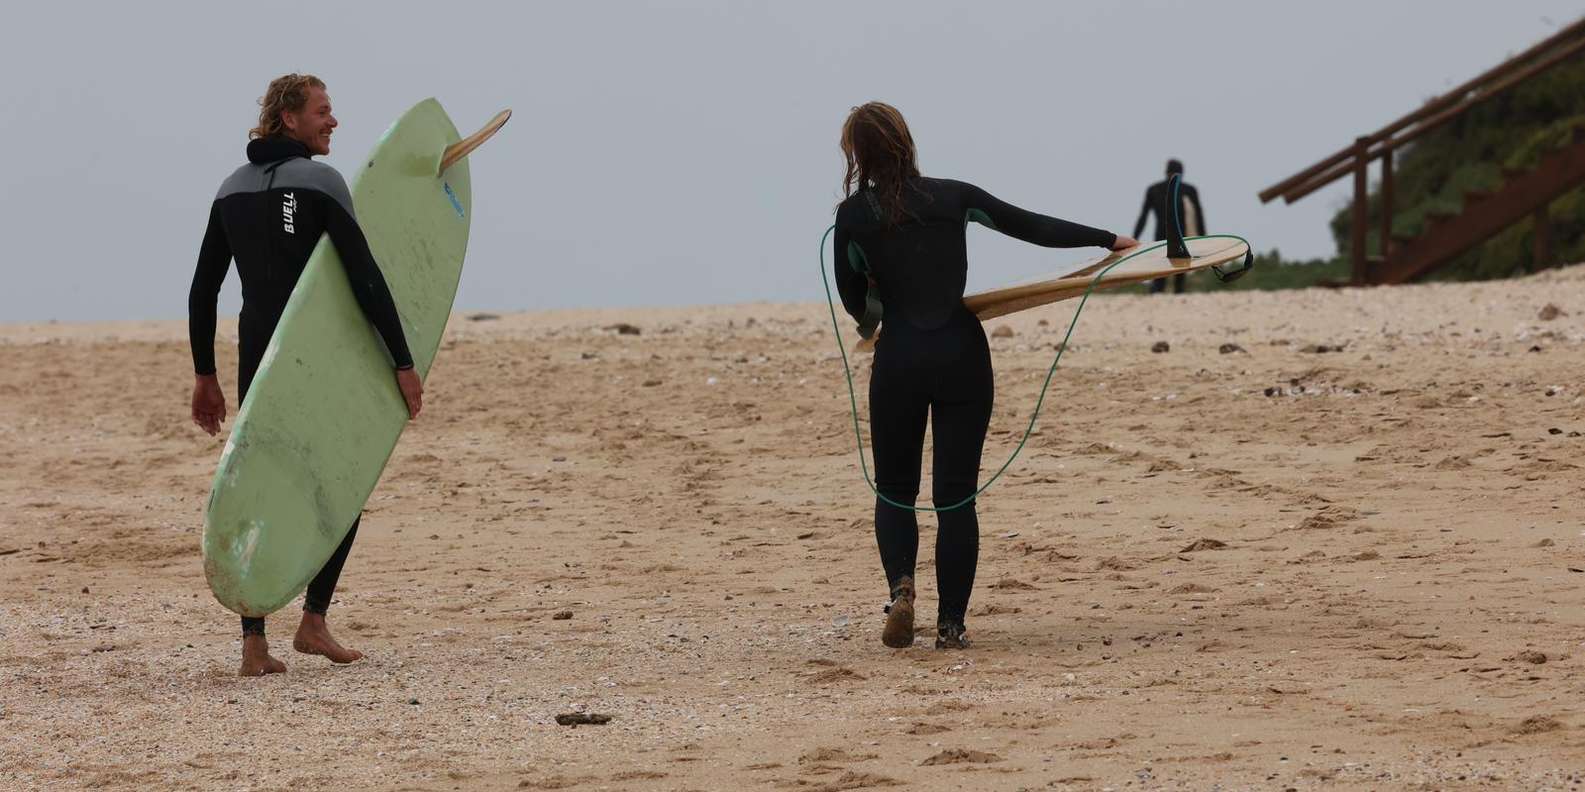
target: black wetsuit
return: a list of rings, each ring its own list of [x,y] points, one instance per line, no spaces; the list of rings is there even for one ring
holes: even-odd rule
[[[205,376],[216,372],[213,352],[218,294],[233,257],[236,261],[244,301],[239,317],[238,404],[240,408],[283,310],[311,254],[323,234],[328,233],[340,255],[358,303],[383,340],[396,368],[411,368],[412,360],[393,299],[354,216],[351,197],[344,180],[332,166],[312,161],[305,145],[282,137],[252,140],[247,147],[248,161],[225,180],[213,201],[189,296],[189,329],[195,372]],[[305,595],[304,610],[324,614],[359,525],[356,519],[339,547],[310,584]],[[244,633],[263,633],[264,619],[242,618]]]
[[[1155,241],[1166,240],[1166,221],[1169,198],[1167,180],[1153,184],[1147,188],[1142,207],[1132,235],[1138,240],[1149,217],[1155,215]],[[1184,218],[1184,233],[1188,236],[1205,235],[1205,219],[1196,188],[1186,183],[1181,183],[1179,191],[1180,200],[1192,206],[1192,214],[1188,211],[1180,211],[1180,217]],[[1167,278],[1159,278],[1150,282],[1149,291],[1153,294],[1163,291],[1167,283]],[[1181,273],[1173,276],[1173,289],[1175,293],[1183,293],[1186,275]]]
[[[915,504],[918,492],[926,418],[932,418],[934,439],[933,482],[934,505],[942,508],[964,500],[977,489],[981,455],[992,407],[994,386],[989,347],[980,321],[962,305],[967,271],[965,225],[971,220],[1018,239],[1047,247],[1112,246],[1117,238],[1112,233],[1027,211],[1000,201],[972,184],[922,177],[904,188],[905,219],[895,226],[885,221],[870,193],[861,189],[837,207],[835,238],[835,277],[845,310],[857,320],[864,314],[869,275],[874,279],[884,311],[884,327],[877,344],[870,388],[870,405],[876,488],[897,503]],[[967,608],[977,565],[978,527],[974,503],[940,513],[936,552],[940,622],[962,624]],[[876,500],[875,531],[889,587],[895,588],[901,577],[914,575],[918,551],[917,513]]]

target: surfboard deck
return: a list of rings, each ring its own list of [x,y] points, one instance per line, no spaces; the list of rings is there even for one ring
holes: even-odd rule
[[[1240,239],[1213,236],[1187,239],[1186,243],[1192,258],[1187,260],[1171,259],[1166,256],[1166,242],[1159,242],[1113,253],[1069,275],[1034,283],[997,289],[966,296],[963,303],[983,321],[1078,296],[1088,289],[1094,273],[1123,257],[1129,260],[1105,274],[1096,285],[1097,290],[1114,288],[1231,263],[1248,253],[1248,245]]]
[[[1187,239],[1186,244],[1191,255],[1190,259],[1171,259],[1167,257],[1167,242],[1157,242],[1109,253],[1105,256],[1067,268],[1058,277],[966,295],[964,305],[983,321],[1081,296],[1095,283],[1096,291],[1147,282],[1155,279],[1228,264],[1244,257],[1250,251],[1246,242],[1235,238],[1214,235]],[[873,351],[875,338],[862,340],[853,348],[857,352]],[[1123,259],[1127,259],[1097,279],[1095,274]],[[884,321],[879,332],[884,332]]]
[[[409,418],[386,349],[354,299],[335,246],[324,236],[306,264],[240,409],[217,468],[207,508],[202,548],[206,578],[217,600],[240,615],[261,617],[293,601],[330,557],[367,501]],[[453,305],[467,244],[471,213],[471,185],[468,161],[462,158],[441,173],[442,154],[461,137],[438,101],[429,98],[408,110],[384,133],[353,178],[351,189],[355,213],[394,299],[418,374],[427,378]]]

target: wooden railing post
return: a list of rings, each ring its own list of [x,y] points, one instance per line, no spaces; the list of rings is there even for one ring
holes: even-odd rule
[[[1368,221],[1368,208],[1367,153],[1369,142],[1369,137],[1360,137],[1356,139],[1354,150],[1354,198],[1351,228],[1351,239],[1350,252],[1353,285],[1357,286],[1365,284],[1366,266],[1366,229]]]
[[[1392,225],[1394,196],[1393,171],[1393,151],[1388,140],[1388,146],[1382,156],[1382,176],[1380,190],[1381,197],[1380,208],[1381,214],[1379,248],[1380,256],[1384,265],[1390,260],[1392,240]]]

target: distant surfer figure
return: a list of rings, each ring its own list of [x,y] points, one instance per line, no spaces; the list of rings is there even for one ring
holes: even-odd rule
[[[290,295],[321,235],[328,233],[342,259],[355,299],[390,351],[396,381],[412,418],[421,411],[422,391],[391,294],[355,218],[350,193],[341,175],[332,167],[310,158],[329,154],[331,134],[337,125],[323,81],[311,75],[290,74],[271,81],[262,100],[258,126],[250,131],[246,163],[223,182],[212,204],[189,296],[190,341],[196,376],[191,405],[193,422],[213,436],[226,416],[225,400],[215,371],[214,344],[218,293],[234,257],[244,298],[239,318],[238,404],[242,403]],[[337,663],[351,663],[363,655],[340,645],[329,631],[324,617],[359,524],[356,519],[340,545],[306,589],[302,618],[292,645],[298,652],[322,655]],[[268,653],[264,619],[243,617],[242,676],[285,672],[285,665]]]
[[[933,502],[939,508],[964,501],[977,490],[981,456],[992,408],[994,382],[987,338],[979,320],[963,304],[967,268],[965,227],[969,220],[1026,242],[1048,247],[1095,246],[1117,250],[1138,244],[1132,238],[1019,209],[965,182],[921,177],[912,135],[899,111],[884,103],[872,102],[853,109],[841,131],[841,148],[846,158],[845,199],[837,206],[834,237],[835,277],[845,310],[863,325],[872,288],[884,311],[884,329],[877,343],[870,387],[870,408],[876,487],[884,497],[901,504],[915,504],[920,484],[922,453],[927,417],[934,423]],[[979,531],[974,503],[939,513],[935,568],[939,598],[936,648],[967,648],[965,618],[976,572]],[[875,500],[875,532],[891,598],[881,641],[896,649],[912,645],[918,532],[916,512]]]
[[[1150,214],[1155,216],[1155,241],[1167,239],[1167,211],[1170,199],[1167,179],[1147,187],[1143,204],[1133,232],[1136,238],[1140,235]],[[1186,182],[1181,184],[1179,192],[1180,212],[1184,236],[1197,236],[1206,234],[1204,214],[1196,188]],[[1168,180],[1174,174],[1181,176],[1184,166],[1178,159],[1170,159],[1165,167]],[[1165,291],[1167,281],[1166,277],[1153,280],[1149,286],[1149,293],[1153,294]],[[1183,293],[1185,284],[1185,272],[1172,276],[1174,293]]]

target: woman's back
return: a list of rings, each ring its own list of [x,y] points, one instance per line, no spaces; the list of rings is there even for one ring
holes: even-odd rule
[[[1001,201],[976,186],[960,181],[917,177],[902,185],[902,220],[894,224],[887,221],[873,188],[858,189],[838,206],[836,218],[837,281],[845,305],[862,315],[865,270],[875,279],[886,322],[928,330],[943,326],[962,307],[967,271],[965,227],[970,220],[1031,243],[1049,247],[1111,246],[1116,239],[1112,233],[1026,211]]]
[[[847,251],[837,251],[875,277],[887,322],[904,322],[920,329],[933,329],[945,323],[955,310],[961,310],[967,271],[965,231],[966,216],[962,198],[964,185],[960,182],[919,177],[904,188],[904,222],[893,227],[880,218],[872,190],[862,190],[849,197],[838,209],[836,221],[839,231],[846,231],[850,242]]]

